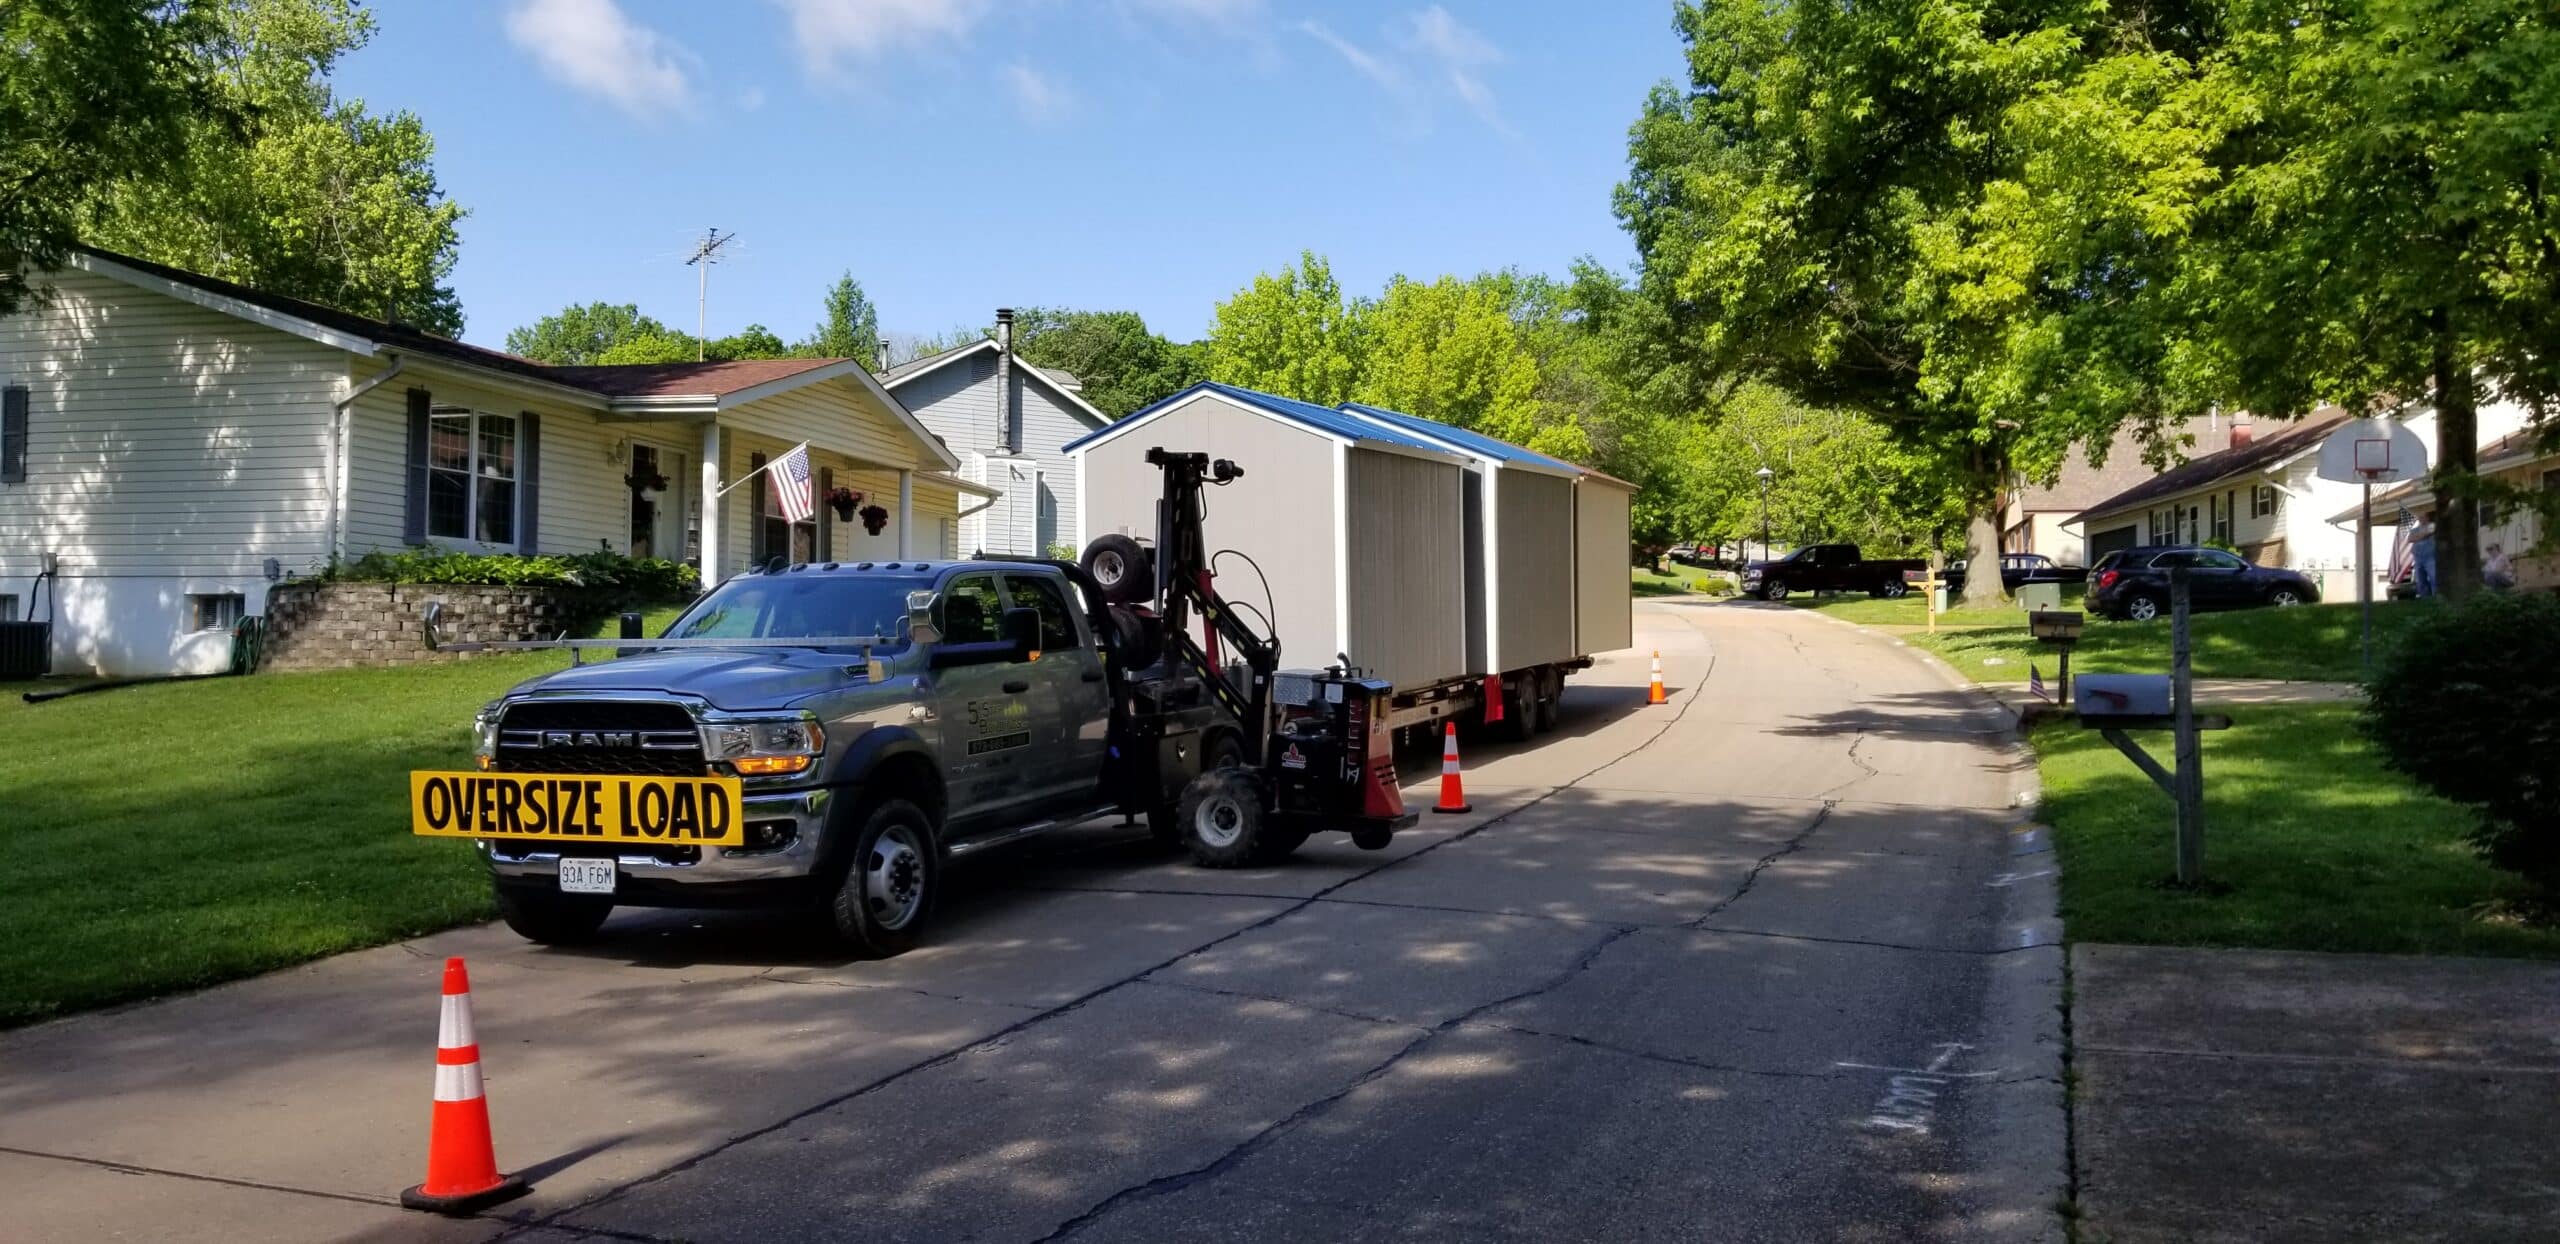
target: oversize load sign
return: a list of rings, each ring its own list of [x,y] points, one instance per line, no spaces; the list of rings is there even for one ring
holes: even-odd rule
[[[422,836],[541,839],[643,845],[743,846],[740,781],[733,778],[686,778],[643,776],[590,776],[417,771],[411,775],[413,833]]]

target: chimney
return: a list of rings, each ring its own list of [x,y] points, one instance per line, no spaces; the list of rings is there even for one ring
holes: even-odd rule
[[[888,339],[882,338],[875,343],[875,350],[879,372],[884,374],[890,370],[892,365],[892,348],[891,343]]]
[[[2251,444],[2253,440],[2253,428],[2248,416],[2244,414],[2235,414],[2231,422],[2228,446],[2232,449],[2241,449]]]
[[[1013,382],[1014,351],[1013,342],[1014,310],[1000,307],[996,312],[996,341],[999,347],[997,376],[998,388],[997,416],[999,421],[998,442],[1009,454],[1020,454],[1019,427],[1015,386]]]

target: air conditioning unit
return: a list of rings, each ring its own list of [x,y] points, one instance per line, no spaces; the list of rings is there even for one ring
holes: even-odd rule
[[[35,679],[49,675],[51,622],[0,622],[0,680]]]

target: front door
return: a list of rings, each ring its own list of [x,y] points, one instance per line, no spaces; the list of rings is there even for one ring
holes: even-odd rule
[[[1038,710],[1032,692],[1032,666],[1002,660],[935,670],[930,700],[939,726],[939,746],[951,810],[949,834],[956,841],[987,834],[1031,818],[1042,795],[1033,769]],[[999,639],[1003,604],[996,574],[974,573],[957,576],[943,587],[935,618],[944,644],[988,643]]]
[[[1040,614],[1042,635],[1039,659],[1018,668],[1030,670],[1033,696],[1034,780],[1042,790],[1044,802],[1052,811],[1089,802],[1098,788],[1107,740],[1108,693],[1099,657],[1085,636],[1058,580],[1041,575],[1007,574],[1003,580],[1010,607],[1031,609]]]

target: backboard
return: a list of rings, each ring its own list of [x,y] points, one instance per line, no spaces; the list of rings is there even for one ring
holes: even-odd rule
[[[2326,480],[2350,483],[2390,484],[2420,478],[2429,470],[2425,445],[2416,434],[2395,420],[2368,418],[2346,422],[2324,440],[2320,450],[2317,475]]]

